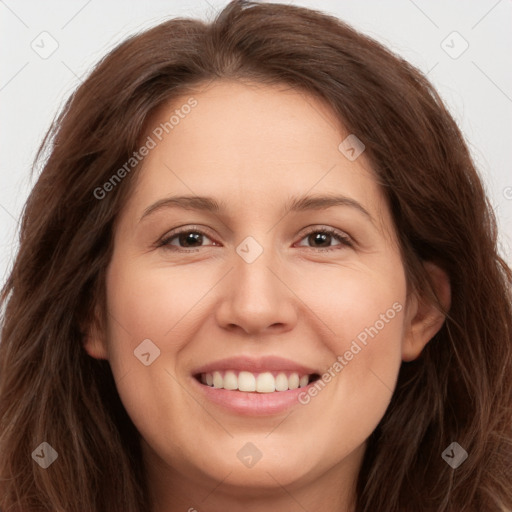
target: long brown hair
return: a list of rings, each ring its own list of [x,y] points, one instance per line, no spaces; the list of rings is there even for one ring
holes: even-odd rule
[[[360,137],[391,208],[410,288],[435,301],[422,262],[434,261],[449,274],[453,301],[443,326],[416,361],[402,363],[396,389],[386,414],[371,436],[357,483],[357,512],[418,511],[512,511],[512,351],[511,270],[497,253],[495,218],[460,131],[432,86],[418,70],[374,41],[331,16],[296,6],[233,0],[211,23],[175,18],[128,39],[106,56],[68,101],[42,143],[34,167],[43,167],[22,214],[19,253],[0,297],[4,310],[0,348],[0,507],[3,512],[29,512],[48,510],[63,512],[148,512],[150,508],[137,432],[120,401],[108,362],[90,358],[83,348],[84,330],[97,306],[105,318],[105,274],[112,253],[114,223],[135,182],[136,168],[100,200],[95,194],[135,152],[147,118],[158,106],[216,78],[247,79],[269,84],[286,84],[327,101],[348,131]],[[58,459],[44,471],[30,455],[45,441],[58,452]],[[455,470],[440,455],[454,441],[470,454],[466,461]]]

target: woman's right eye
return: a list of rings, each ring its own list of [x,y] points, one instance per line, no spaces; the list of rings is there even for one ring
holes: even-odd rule
[[[205,238],[211,241],[211,240],[206,233],[198,229],[192,229],[188,228],[167,235],[158,243],[158,247],[163,247],[172,251],[185,252],[190,252],[193,250],[203,246],[201,243]]]

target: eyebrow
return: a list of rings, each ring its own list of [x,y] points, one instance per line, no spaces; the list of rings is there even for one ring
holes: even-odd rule
[[[347,206],[353,208],[366,217],[373,223],[375,222],[369,212],[357,201],[349,197],[341,195],[314,195],[312,196],[292,196],[288,201],[284,208],[284,214],[291,212],[300,212],[314,210],[321,210],[339,206]],[[174,207],[182,209],[204,211],[218,213],[229,210],[226,203],[207,196],[198,196],[187,195],[183,196],[172,196],[159,200],[145,209],[139,221],[139,222],[151,214],[157,211]]]

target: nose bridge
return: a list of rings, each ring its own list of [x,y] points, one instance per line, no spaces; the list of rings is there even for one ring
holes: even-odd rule
[[[225,326],[232,324],[238,325],[247,332],[256,332],[276,324],[283,325],[293,323],[295,316],[294,306],[292,302],[293,295],[283,283],[287,280],[283,277],[278,278],[283,266],[275,248],[271,246],[271,236],[260,235],[259,240],[252,236],[248,236],[236,247],[233,262],[233,268],[230,274],[230,279],[222,294],[222,303],[218,311],[218,321]],[[264,239],[264,244],[259,241]]]
[[[275,299],[277,294],[283,293],[278,289],[281,284],[274,274],[277,270],[277,264],[278,258],[275,248],[271,242],[271,236],[262,237],[262,236],[257,237],[264,243],[260,243],[254,236],[247,236],[236,248],[236,256],[233,269],[235,282],[234,290],[238,296],[238,300],[250,301],[259,304],[267,303]]]

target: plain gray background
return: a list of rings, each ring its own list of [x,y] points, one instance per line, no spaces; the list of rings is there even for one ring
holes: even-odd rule
[[[36,150],[52,120],[70,94],[95,63],[128,35],[175,16],[193,17],[210,20],[228,0],[162,0],[148,1],[96,0],[26,1],[0,0],[0,121],[2,128],[0,135],[0,278],[3,285],[16,253],[18,220],[32,184],[29,173]],[[381,42],[425,72],[439,92],[464,133],[484,181],[499,222],[501,253],[512,264],[512,175],[511,170],[512,114],[512,67],[510,63],[512,44],[512,0],[431,1],[415,0],[367,0],[317,1],[295,0],[287,3],[314,8],[333,14]]]

